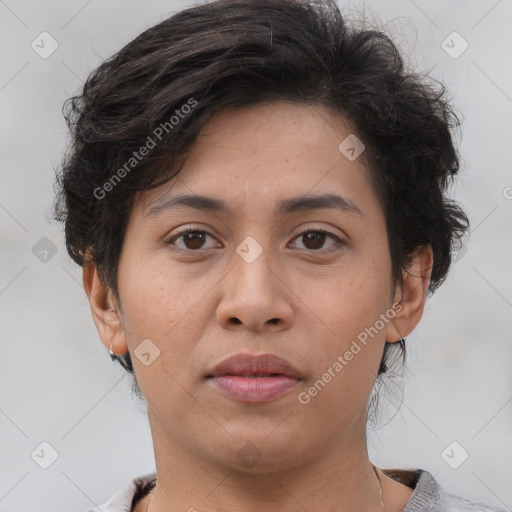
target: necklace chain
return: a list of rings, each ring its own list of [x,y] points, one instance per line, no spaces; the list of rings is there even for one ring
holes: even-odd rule
[[[153,487],[150,491],[150,497],[148,501],[148,506],[147,504],[146,512],[148,512],[149,508],[149,505],[151,501],[153,495],[154,487],[153,485]],[[156,484],[156,478],[155,480],[155,486]]]
[[[378,473],[377,468],[372,464],[373,469],[377,478],[379,486],[379,489],[381,501],[381,510],[384,511],[385,509],[383,494],[382,486],[379,474]]]
[[[372,463],[372,465],[375,475],[376,475],[379,486],[379,490],[381,501],[381,510],[383,511],[385,510],[385,506],[383,496],[382,484],[381,483],[380,477],[376,468]],[[154,488],[150,491],[150,495],[147,506],[146,511],[147,512],[149,511],[149,507],[153,494],[153,492]]]

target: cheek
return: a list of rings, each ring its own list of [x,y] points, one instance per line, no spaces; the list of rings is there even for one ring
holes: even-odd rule
[[[210,284],[205,278],[190,279],[169,265],[168,259],[157,257],[152,259],[143,255],[125,260],[120,268],[119,288],[123,307],[126,340],[131,353],[135,355],[132,359],[141,388],[144,380],[153,378],[156,369],[166,381],[168,376],[171,381],[164,384],[172,387],[172,376],[180,376],[180,382],[194,373],[193,364],[198,362],[193,356],[197,342],[201,337],[205,329],[205,323],[209,317],[206,300],[202,300],[214,284]],[[137,360],[138,348],[143,340],[150,340],[156,347],[157,358],[149,367]],[[146,261],[144,265],[136,264],[137,261]]]
[[[199,279],[189,279],[173,265],[169,265],[169,258],[165,256],[151,256],[141,253],[123,261],[119,271],[119,288],[122,302],[130,331],[139,334],[152,335],[159,339],[183,319],[194,312],[194,304],[198,302],[203,287]]]
[[[316,354],[315,371],[318,378],[330,368],[338,378],[332,380],[331,388],[342,386],[344,393],[348,391],[357,393],[361,389],[371,389],[372,382],[377,372],[382,353],[386,327],[389,319],[381,320],[388,307],[389,281],[388,276],[389,268],[366,261],[361,258],[361,267],[366,267],[364,271],[354,266],[348,273],[339,272],[337,278],[333,275],[330,286],[323,289],[322,294],[314,296],[318,299],[316,308],[322,321],[320,329],[316,334],[317,342],[323,349]],[[341,355],[343,370],[337,372],[332,368]]]
[[[390,269],[387,265],[377,262],[371,258],[356,254],[349,265],[340,268],[338,272],[334,272],[329,280],[329,284],[318,294],[314,294],[317,298],[320,311],[324,311],[335,323],[337,333],[354,334],[353,329],[358,327],[363,328],[375,321],[386,306],[389,293],[390,277]]]
[[[307,413],[320,417],[329,417],[338,427],[364,411],[369,395],[374,384],[383,350],[385,330],[381,326],[380,316],[386,306],[383,300],[378,300],[379,295],[373,295],[361,286],[359,293],[334,295],[329,304],[324,311],[330,318],[330,329],[322,329],[323,335],[317,332],[317,346],[322,348],[312,354],[312,376],[307,384],[305,400],[310,400]]]

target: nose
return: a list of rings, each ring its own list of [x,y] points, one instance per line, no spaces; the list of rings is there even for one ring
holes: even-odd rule
[[[241,325],[250,330],[261,332],[275,332],[288,329],[292,325],[294,312],[290,299],[293,295],[282,274],[272,262],[264,250],[254,261],[248,262],[237,253],[234,254],[232,270],[228,272],[218,285],[221,289],[221,298],[217,308],[216,315],[219,325],[226,329],[242,329]]]

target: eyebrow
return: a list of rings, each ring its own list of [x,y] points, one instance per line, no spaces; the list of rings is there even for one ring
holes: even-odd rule
[[[275,215],[284,216],[288,214],[300,211],[319,209],[339,209],[345,212],[357,215],[365,219],[364,213],[351,199],[334,194],[328,193],[329,194],[300,196],[281,200],[277,203],[274,211]],[[224,201],[220,199],[212,197],[200,195],[179,195],[168,199],[159,201],[151,207],[145,216],[150,217],[156,216],[162,212],[177,207],[187,207],[202,211],[210,211],[218,213],[234,214],[232,208]]]

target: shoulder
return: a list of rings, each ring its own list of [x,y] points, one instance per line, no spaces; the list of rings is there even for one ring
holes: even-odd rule
[[[108,501],[101,505],[95,507],[84,512],[132,512],[132,505],[145,494],[145,492],[151,488],[156,478],[156,473],[149,473],[144,475],[133,478],[122,488],[115,493]]]
[[[508,512],[506,509],[500,508],[479,502],[472,501],[464,497],[454,494],[446,492],[441,492],[442,511],[451,512],[461,512],[465,511],[470,512]]]
[[[449,492],[442,488],[438,482],[428,471],[420,469],[413,470],[395,469],[381,469],[385,474],[406,485],[414,489],[414,491],[402,512],[510,512],[505,509],[470,500],[467,498]]]

